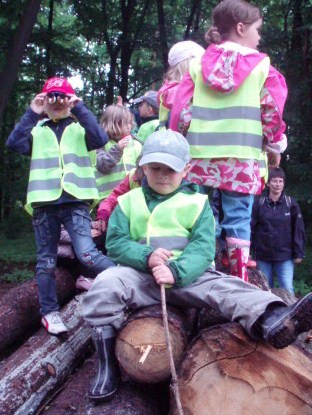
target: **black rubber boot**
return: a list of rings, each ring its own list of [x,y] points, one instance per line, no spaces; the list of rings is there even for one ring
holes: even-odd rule
[[[264,340],[277,349],[281,349],[286,347],[295,341],[297,337],[300,333],[308,331],[312,328],[312,293],[310,293],[303,298],[292,305],[287,307],[277,305],[272,309],[265,312],[259,321]]]
[[[103,327],[97,327],[93,328],[92,337],[96,348],[98,360],[98,370],[96,376],[92,379],[88,395],[89,399],[94,402],[102,402],[112,399],[117,391],[120,379],[120,374],[116,358],[114,353],[115,341],[115,337],[111,337],[107,338],[107,331],[105,326]]]

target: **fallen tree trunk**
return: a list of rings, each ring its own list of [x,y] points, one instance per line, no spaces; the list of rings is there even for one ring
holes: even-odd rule
[[[69,381],[64,388],[52,402],[48,403],[48,407],[42,408],[44,415],[70,415],[68,414],[82,415],[164,415],[163,407],[159,403],[157,396],[157,391],[149,390],[143,385],[134,384],[133,382],[126,382],[122,383],[115,397],[110,401],[106,403],[99,403],[95,406],[89,403],[86,393],[88,389],[91,377],[94,376],[96,363],[94,354],[91,358],[86,360],[82,368],[71,376]],[[162,392],[162,400],[164,396]]]
[[[122,369],[133,379],[139,382],[148,383],[155,383],[163,381],[170,376],[170,367],[163,325],[161,306],[156,304],[156,306],[146,307],[131,314],[117,337],[116,348],[116,355]],[[179,361],[185,348],[190,327],[187,322],[185,315],[179,310],[172,307],[168,307],[168,316],[170,336],[173,350],[173,355],[175,363]]]
[[[9,347],[8,346],[25,338],[28,332],[33,330],[39,326],[41,317],[39,311],[39,306],[37,285],[35,280],[30,280],[13,288],[5,295],[2,298],[0,302],[0,353]],[[57,292],[60,305],[67,303],[75,295],[75,279],[66,269],[56,269],[56,278]]]
[[[91,346],[91,332],[89,328],[83,324],[79,309],[80,307],[79,303],[81,296],[72,300],[61,312],[63,318],[69,328],[66,338],[51,336],[42,328],[32,337],[26,342],[1,365],[0,392],[0,415],[33,415],[38,407],[48,394],[50,394],[62,383],[85,354]]]
[[[205,330],[192,342],[178,370],[178,381],[182,405],[185,414],[194,415],[220,414],[225,415],[276,414],[291,415],[295,414],[308,415],[312,414],[312,398],[311,394],[312,380],[312,361],[295,346],[290,346],[282,350],[278,350],[263,343],[254,342],[237,323],[229,323]],[[170,415],[178,414],[173,397]]]

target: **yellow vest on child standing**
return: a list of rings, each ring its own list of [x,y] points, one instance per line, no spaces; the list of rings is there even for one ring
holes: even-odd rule
[[[191,158],[213,158],[232,157],[259,160],[262,151],[263,135],[260,108],[260,93],[269,72],[270,60],[266,56],[250,73],[240,87],[233,92],[229,93],[218,92],[208,87],[205,83],[202,74],[201,62],[195,58],[190,65],[190,74],[195,86],[194,91],[192,109],[192,120],[186,137],[190,145]]]
[[[119,162],[111,169],[109,173],[104,174],[95,169],[96,182],[100,197],[100,201],[101,200],[109,196],[112,191],[126,176],[131,170],[136,167],[137,160],[141,153],[142,148],[142,144],[138,141],[132,138],[129,143],[124,149],[122,156]],[[111,139],[104,148],[107,151],[117,143]]]

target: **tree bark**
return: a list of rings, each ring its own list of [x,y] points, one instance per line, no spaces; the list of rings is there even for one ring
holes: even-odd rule
[[[194,0],[189,17],[187,23],[186,29],[184,35],[184,39],[188,39],[190,34],[191,28],[193,24],[195,14],[196,14],[197,9],[200,9],[201,0]],[[195,26],[195,24],[193,25]],[[195,29],[195,27],[193,28]]]
[[[237,323],[229,323],[202,331],[190,346],[178,370],[179,388],[184,413],[190,415],[197,415],[218,414],[227,415],[238,414],[242,415],[257,414],[296,414],[307,415],[312,413],[312,399],[311,395],[312,379],[312,361],[294,345],[281,350],[277,350],[263,343],[258,343],[252,340]],[[170,415],[177,415],[174,399],[171,397],[172,407]]]
[[[116,355],[122,369],[133,379],[139,382],[148,383],[155,383],[163,381],[169,378],[171,373],[162,319],[161,307],[157,305],[142,309],[131,314],[124,326],[117,336],[116,349]],[[175,364],[179,361],[186,346],[187,338],[190,328],[187,323],[185,315],[179,310],[169,307],[168,310],[168,317],[170,334]]]
[[[3,296],[0,302],[0,352],[2,352],[14,343],[16,343],[25,338],[28,334],[39,326],[41,316],[39,310],[38,290],[35,280],[30,280],[10,290],[7,294]],[[56,269],[56,276],[57,292],[60,305],[63,305],[71,299],[75,293],[75,278],[67,271],[63,269]]]
[[[49,5],[49,11],[48,28],[47,32],[46,51],[46,66],[47,78],[49,78],[53,76],[54,75],[54,71],[53,66],[51,60],[51,47],[52,43],[53,25],[54,5],[54,0],[50,0]]]
[[[159,31],[160,44],[162,59],[164,70],[166,71],[168,67],[168,48],[167,37],[165,19],[164,7],[163,0],[157,0],[158,25]]]
[[[2,121],[3,114],[12,91],[17,75],[19,66],[22,60],[25,49],[28,42],[40,8],[41,0],[28,0],[25,5],[24,10],[21,16],[20,23],[14,38],[13,45],[8,45],[8,52],[4,69],[0,74],[0,83],[1,87],[0,102],[0,125]]]
[[[26,415],[34,414],[41,402],[57,388],[64,381],[75,366],[79,363],[91,344],[91,332],[89,328],[83,324],[83,320],[80,316],[80,305],[81,295],[70,302],[61,313],[63,318],[69,329],[66,339],[62,337],[51,336],[42,328],[2,364],[1,368],[0,389],[0,415]]]

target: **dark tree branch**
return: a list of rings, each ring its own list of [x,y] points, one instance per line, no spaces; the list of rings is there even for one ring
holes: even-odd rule
[[[159,31],[160,42],[161,52],[164,70],[166,71],[168,67],[168,46],[166,28],[164,10],[163,4],[163,0],[157,0],[158,25]]]

